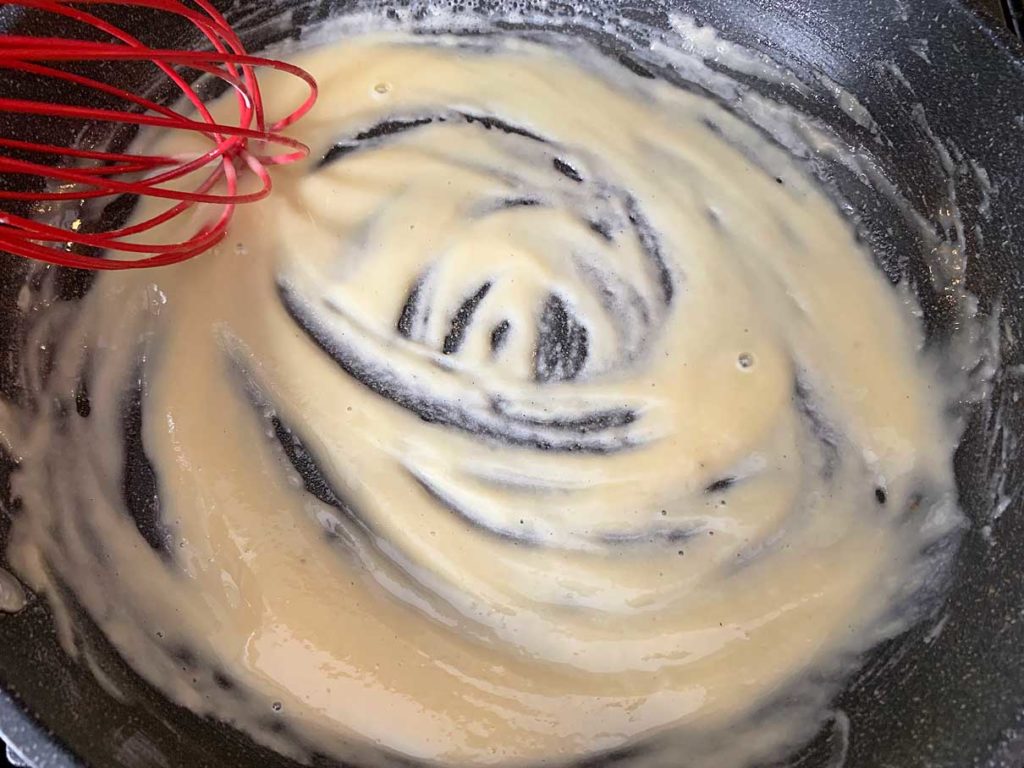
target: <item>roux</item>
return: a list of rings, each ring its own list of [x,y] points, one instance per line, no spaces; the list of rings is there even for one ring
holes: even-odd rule
[[[951,464],[954,442],[911,306],[893,290],[827,195],[786,152],[709,98],[636,75],[594,53],[501,38],[483,40],[366,35],[296,57],[321,84],[321,102],[294,134],[315,148],[311,161],[276,171],[272,198],[237,211],[228,245],[191,263],[150,273],[102,275],[68,323],[67,341],[45,386],[65,392],[84,376],[91,402],[87,417],[49,412],[25,423],[15,488],[26,508],[13,527],[10,561],[35,590],[67,583],[130,664],[177,703],[226,720],[290,754],[373,755],[371,748],[456,765],[572,759],[657,733],[676,740],[697,765],[743,765],[805,737],[851,658],[901,628],[900,611],[929,573],[922,552],[958,525]],[[160,501],[133,504],[151,515],[144,540],[122,496],[125,436],[137,390],[142,438]],[[269,111],[295,96],[283,81],[267,79]],[[188,138],[158,138],[160,152],[189,151]],[[792,686],[805,686],[800,703],[776,703]]]

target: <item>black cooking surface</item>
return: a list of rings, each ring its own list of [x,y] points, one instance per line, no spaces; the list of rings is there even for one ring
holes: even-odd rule
[[[1024,30],[1024,0],[966,0],[967,3],[977,8],[990,17],[993,21],[1000,22],[1004,21],[1020,35]],[[2,741],[0,741],[0,768],[12,768],[17,765],[19,768],[23,765],[14,754],[9,754],[10,759],[6,756]],[[2,692],[0,692],[0,711],[5,704]]]

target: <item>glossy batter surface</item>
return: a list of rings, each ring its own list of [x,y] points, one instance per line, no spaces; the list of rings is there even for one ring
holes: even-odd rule
[[[942,392],[922,361],[917,323],[833,205],[786,153],[708,98],[638,76],[596,54],[518,41],[369,36],[320,49],[296,60],[316,76],[324,95],[296,134],[314,147],[313,161],[278,172],[270,201],[238,211],[229,246],[187,265],[139,276],[103,275],[73,319],[48,387],[88,382],[88,414],[45,414],[25,424],[23,471],[14,479],[27,511],[16,524],[11,559],[35,589],[66,582],[131,664],[176,701],[240,726],[275,747],[301,756],[308,748],[370,761],[372,749],[456,765],[569,760],[663,732],[698,765],[739,766],[813,733],[834,681],[858,653],[902,628],[907,605],[932,572],[921,553],[958,525]],[[120,484],[126,470],[153,481],[160,500],[125,500]],[[266,88],[272,111],[292,97],[284,85]],[[149,466],[123,459],[140,438]]]

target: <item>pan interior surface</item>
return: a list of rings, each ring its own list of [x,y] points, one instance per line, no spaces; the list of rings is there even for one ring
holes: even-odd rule
[[[798,765],[833,764],[839,754],[850,764],[877,765],[879,755],[918,755],[919,724],[897,738],[891,730],[871,731],[876,720],[912,718],[919,723],[941,713],[951,695],[972,696],[959,681],[939,676],[919,678],[927,690],[942,689],[931,704],[911,709],[899,703],[904,694],[928,702],[933,697],[907,693],[933,656],[944,664],[984,670],[989,662],[970,653],[971,642],[982,643],[982,624],[958,617],[957,609],[977,618],[991,615],[977,598],[975,581],[1006,578],[996,568],[1015,539],[1001,532],[1012,526],[1015,495],[1012,466],[1015,444],[1011,412],[1003,408],[1014,400],[1015,308],[1011,301],[1017,275],[1012,268],[1020,248],[1011,229],[1014,181],[984,152],[998,135],[982,146],[956,133],[957,117],[929,107],[923,69],[893,50],[873,63],[870,74],[840,67],[852,51],[837,47],[811,59],[815,67],[794,59],[779,67],[746,38],[736,14],[705,7],[665,14],[656,6],[626,12],[611,4],[591,10],[602,22],[598,28],[585,13],[546,17],[543,23],[510,13],[507,33],[536,45],[563,35],[586,40],[634,78],[672,81],[720,104],[721,109],[753,123],[770,135],[771,142],[802,158],[804,172],[816,175],[832,199],[853,220],[858,235],[896,291],[913,291],[928,337],[923,353],[931,359],[957,362],[939,373],[956,388],[957,397],[945,407],[965,433],[957,459],[959,501],[970,519],[954,569],[939,568],[921,582],[915,628],[896,637],[898,627],[889,627],[891,637],[839,699],[822,736],[798,758]],[[161,703],[161,697],[131,673],[93,625],[110,630],[89,600],[75,600],[76,584],[48,583],[49,594],[62,605],[64,645],[75,649],[90,674],[80,674],[77,666],[55,651],[53,660],[70,690],[84,690],[97,678],[147,724],[134,731],[143,747],[177,762],[180,747],[167,740],[182,727],[215,744],[228,763],[246,762],[259,753],[272,764],[288,760],[227,732],[223,726]],[[156,480],[144,452],[130,450],[145,444],[143,395],[125,398],[112,409],[102,405],[94,385],[84,397],[74,391],[60,407],[70,418],[99,420],[107,410],[129,446],[119,494],[134,516],[128,520],[157,554],[167,542]],[[103,286],[88,288],[67,275],[33,274],[26,294],[19,277],[9,292],[22,295],[22,309],[15,309],[24,335],[11,341],[13,351],[48,347],[71,326],[83,306],[65,298],[84,291],[86,304]],[[58,707],[47,711],[42,687],[3,672],[11,679],[6,686],[78,753],[100,764],[132,764],[131,746],[121,757],[109,755],[110,747],[61,729]],[[965,724],[977,737],[944,744],[937,719],[930,748],[940,755],[987,754],[1004,741],[991,731],[994,722],[1009,723],[1006,713],[1001,720],[988,718]],[[212,696],[235,696],[236,682],[190,647],[168,647],[168,658],[190,678],[207,676]],[[308,336],[324,350],[328,346],[302,303],[311,294],[299,275],[292,280],[277,279],[274,287]],[[25,610],[0,622],[0,632],[32,632],[33,646],[46,647],[46,637],[54,638],[44,606],[36,601]],[[815,50],[808,26],[783,13],[770,31],[778,36],[778,49],[805,54]],[[283,410],[266,407],[266,382],[251,374],[242,378],[251,398],[261,404],[276,440],[279,425],[290,438]],[[25,397],[25,370],[45,371],[53,362],[49,355],[20,355],[9,373],[12,393]],[[590,176],[586,165],[571,157],[547,157],[565,189]],[[432,131],[469,128],[495,133],[495,125],[480,127],[478,115],[459,113],[460,126],[420,124],[395,141],[415,140],[415,129],[429,140]],[[960,526],[947,523],[927,549],[929,557],[946,562],[952,558]],[[393,18],[394,26],[426,24],[431,35],[459,31],[457,23],[433,21],[412,9]],[[893,497],[935,512],[918,491],[878,486],[870,487],[873,503]],[[579,372],[564,355],[546,368],[533,370],[534,386],[543,375],[570,382]],[[516,440],[543,440],[549,452],[561,435],[548,424],[543,438],[519,425]],[[309,11],[300,6],[291,10],[291,21],[306,19],[309,39],[326,34]],[[251,18],[253,39],[276,37],[283,27]],[[766,364],[770,359],[737,347],[732,362]],[[418,481],[438,491],[438,475],[420,466]],[[602,761],[639,759],[646,748],[597,758]],[[982,697],[979,690],[973,699],[978,710],[1011,704]],[[590,546],[593,541],[564,530],[566,546]],[[650,291],[665,301],[667,291],[654,268]],[[122,715],[114,708],[95,717],[98,725],[107,720],[114,727]],[[610,433],[629,440],[631,422],[623,418]],[[643,217],[624,200],[625,219],[635,228]],[[872,30],[868,27],[846,44],[868,46]],[[297,757],[319,759],[331,750],[315,747]],[[308,493],[311,482],[284,447]],[[784,115],[799,114],[799,120],[779,120],[772,105],[782,105]],[[601,432],[582,431],[590,445],[600,445]],[[892,25],[915,26],[910,13],[904,20],[897,11]],[[926,58],[942,60],[932,41],[923,53]],[[651,56],[651,52],[682,52],[679,58]],[[950,602],[941,600],[949,577],[952,581]],[[919,163],[908,163],[908,147],[919,153]],[[996,603],[1010,598],[1004,591],[987,597]],[[16,531],[26,518],[12,509]],[[516,142],[531,138],[497,130]],[[264,744],[280,749],[280,740],[264,737]],[[992,130],[1018,131],[1011,121]],[[15,559],[16,571],[24,575],[31,570]],[[953,373],[966,369],[970,375],[954,382]],[[994,67],[988,74],[997,80],[1006,72]],[[609,546],[607,535],[622,535],[610,528],[600,546]],[[752,47],[728,47],[732,38]],[[280,720],[268,712],[267,729]],[[201,715],[211,710],[188,701]],[[719,493],[738,480],[734,472]],[[121,641],[119,652],[135,664]],[[549,198],[563,187],[544,189]],[[1011,103],[990,105],[1012,111]],[[799,187],[799,179],[779,178]],[[32,586],[40,586],[44,577],[37,575]],[[878,696],[891,703],[879,708]],[[408,122],[427,119],[417,113]],[[402,407],[414,412],[407,398]],[[365,379],[358,386],[373,389]],[[475,38],[463,37],[461,46]]]

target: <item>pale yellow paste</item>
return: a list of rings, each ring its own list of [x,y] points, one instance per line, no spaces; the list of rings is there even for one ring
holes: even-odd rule
[[[16,490],[27,510],[16,522],[10,555],[15,568],[39,591],[66,582],[131,664],[172,698],[301,758],[305,748],[370,760],[370,746],[453,765],[558,762],[663,732],[675,753],[718,768],[747,762],[804,738],[853,655],[899,630],[906,605],[929,575],[920,554],[957,525],[944,401],[921,358],[918,325],[828,198],[785,152],[707,98],[635,75],[599,56],[493,37],[485,44],[367,35],[296,57],[321,83],[321,102],[294,133],[314,149],[310,162],[277,170],[270,200],[238,210],[227,245],[190,263],[154,273],[102,276],[73,317],[50,384],[69,390],[85,365],[91,413],[26,420]],[[157,476],[166,552],[157,552],[140,537],[121,493],[123,394],[143,377],[143,443]],[[299,93],[272,78],[265,87],[270,112],[279,113]],[[775,701],[799,688],[815,708]],[[214,669],[233,686],[218,686],[194,667]],[[160,151],[185,151],[181,138],[163,138]]]

